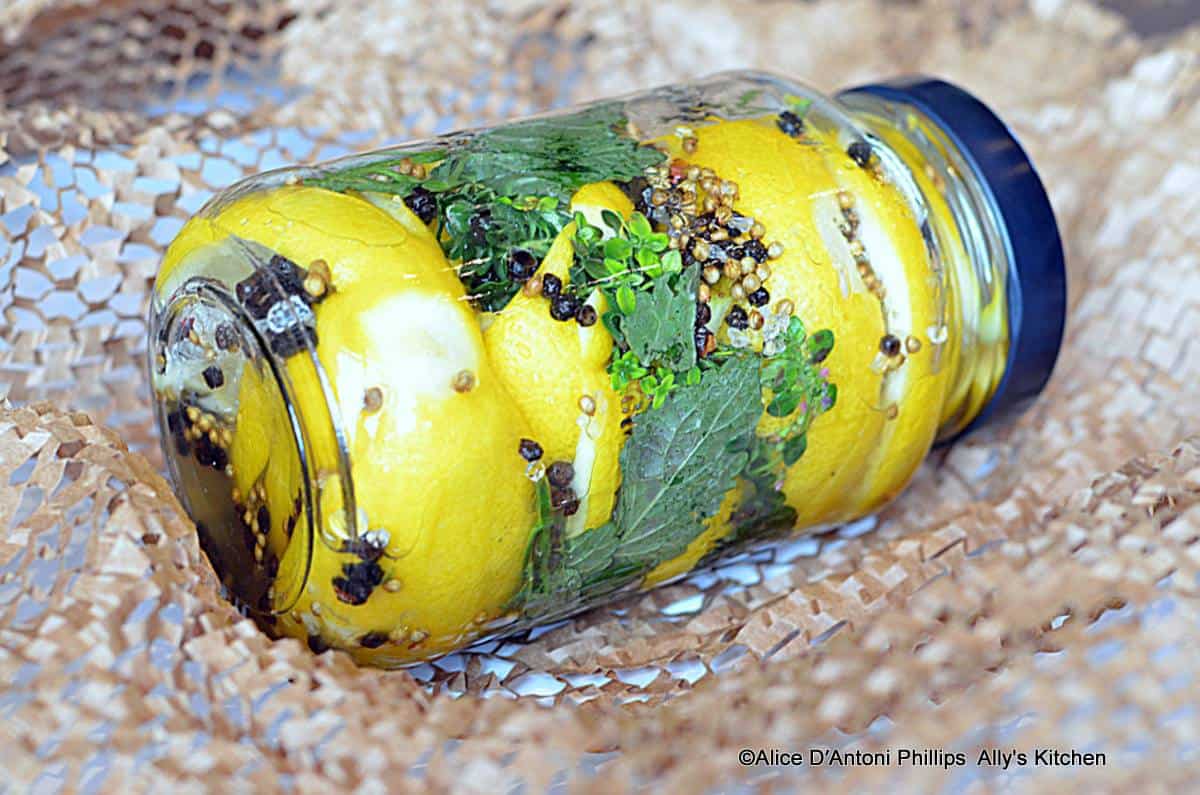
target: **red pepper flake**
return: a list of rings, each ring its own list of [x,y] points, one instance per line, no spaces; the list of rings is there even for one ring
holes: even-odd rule
[[[672,185],[676,184],[685,178],[689,167],[688,163],[678,158],[676,158],[671,161],[669,168],[669,178]]]

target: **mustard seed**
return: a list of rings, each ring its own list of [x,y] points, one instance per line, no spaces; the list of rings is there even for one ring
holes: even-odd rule
[[[383,397],[382,390],[378,387],[370,387],[364,392],[363,406],[364,410],[369,413],[373,413],[379,410],[383,404]]]
[[[454,391],[458,393],[463,394],[471,391],[476,384],[476,378],[474,373],[468,369],[463,369],[456,373],[452,381],[451,385]]]

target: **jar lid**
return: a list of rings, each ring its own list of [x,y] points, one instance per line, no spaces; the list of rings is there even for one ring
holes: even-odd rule
[[[1048,196],[1030,159],[1005,123],[976,97],[956,86],[935,78],[912,76],[854,88],[844,93],[868,93],[887,101],[908,104],[937,124],[960,151],[999,212],[1010,261],[1007,289],[1010,338],[1005,372],[990,401],[967,430],[999,416],[1020,413],[1042,391],[1053,370],[1063,338],[1067,304],[1065,259],[1058,227]]]

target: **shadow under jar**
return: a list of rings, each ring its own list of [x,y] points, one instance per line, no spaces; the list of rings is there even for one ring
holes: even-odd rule
[[[781,77],[739,71],[526,120],[253,177],[218,195],[183,228],[162,262],[151,305],[149,367],[170,474],[228,595],[275,634],[304,638],[314,651],[341,647],[362,663],[396,667],[572,614],[625,592],[652,587],[754,544],[868,515],[901,492],[933,445],[1027,404],[1049,378],[1062,336],[1066,282],[1059,236],[1045,191],[1014,137],[988,109],[962,90],[937,80],[910,79],[852,89],[831,99]]]

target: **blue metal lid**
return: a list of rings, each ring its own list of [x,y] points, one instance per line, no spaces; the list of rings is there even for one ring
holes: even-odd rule
[[[1012,132],[986,105],[963,89],[938,79],[916,76],[857,87],[843,93],[868,93],[888,101],[909,104],[939,126],[960,151],[990,196],[1002,220],[1001,227],[1008,244],[1010,266],[1007,289],[1010,341],[1005,372],[992,398],[967,431],[990,419],[1023,411],[1045,386],[1053,370],[1063,337],[1067,304],[1065,260],[1059,231],[1049,199],[1032,163]]]

